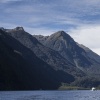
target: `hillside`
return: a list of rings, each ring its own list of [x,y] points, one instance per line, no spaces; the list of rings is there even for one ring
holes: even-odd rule
[[[51,35],[46,38],[44,37],[46,36],[41,37],[43,36],[39,37],[41,36],[33,36],[35,37],[44,45],[47,47],[48,47],[54,50],[60,52],[58,53],[64,57],[64,58],[72,63],[73,63],[74,66],[76,66],[76,68],[80,69],[80,70],[89,75],[94,75],[92,76],[96,75],[94,76],[99,77],[100,73],[100,56],[96,54],[91,50],[90,49],[86,49],[85,45],[83,49],[83,47],[84,46],[80,45],[74,41],[74,39],[69,36],[71,35],[69,35],[63,31],[59,31]],[[45,41],[42,40],[45,39]]]
[[[70,83],[70,82],[74,81],[74,77],[71,75],[67,73],[61,71],[57,71],[55,70],[49,65],[41,60],[37,57],[36,56],[31,50],[27,48],[19,42],[10,36],[5,32],[1,30],[0,31],[0,90],[26,90],[43,89],[57,89],[61,83],[62,82],[66,82]]]
[[[32,35],[25,31],[23,27],[17,27],[13,29],[7,29],[1,28],[0,31],[0,79],[0,83],[1,85],[0,90],[23,90],[48,89],[57,89],[63,83],[67,84],[71,86],[85,87],[88,88],[94,86],[99,86],[100,82],[99,75],[100,77],[100,56],[98,55],[88,48],[75,42],[73,38],[69,35],[63,31],[59,31],[49,36],[36,35]]]

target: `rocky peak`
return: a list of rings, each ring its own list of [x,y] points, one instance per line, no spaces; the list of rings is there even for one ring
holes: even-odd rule
[[[17,27],[13,29],[5,29],[6,32],[19,32],[20,33],[21,32],[25,32],[23,27]]]
[[[59,31],[55,33],[50,36],[51,37],[56,37],[54,38],[59,37],[63,36],[63,38],[66,34],[67,36],[67,33],[63,31]]]
[[[66,32],[62,31],[59,31],[54,34],[57,34],[60,36],[64,36],[67,35]]]
[[[71,35],[69,35],[64,31],[59,31],[55,33],[50,36],[49,35],[49,39],[53,39],[51,38],[55,39],[53,38],[57,39],[60,38],[58,39],[62,38],[60,39],[64,38],[62,39],[69,41],[74,40],[69,36]]]
[[[24,28],[22,27],[17,27],[13,30],[18,31],[24,31]]]

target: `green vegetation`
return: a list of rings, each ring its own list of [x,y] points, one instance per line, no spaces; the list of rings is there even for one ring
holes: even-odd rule
[[[69,84],[67,83],[61,83],[61,86],[57,89],[62,90],[89,90],[93,87],[97,88],[96,89],[96,90],[100,90],[100,80],[98,80],[94,77],[90,78],[91,77],[81,77],[83,78],[79,78],[77,79],[73,82]]]
[[[58,90],[90,90],[90,88],[86,88],[82,87],[74,86],[71,85],[66,83],[62,83],[60,87],[59,86]]]
[[[86,88],[74,86],[62,86],[58,88],[60,89],[58,90],[91,90],[88,88]]]
[[[75,80],[75,81],[70,84],[72,86],[82,87],[86,88],[90,88],[91,90],[92,87],[96,87],[99,88],[100,86],[100,80],[94,77],[81,77],[83,78],[79,78]]]

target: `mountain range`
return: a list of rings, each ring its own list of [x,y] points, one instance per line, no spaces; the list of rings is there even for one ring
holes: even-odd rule
[[[14,29],[8,29],[0,28],[0,90],[24,90],[51,89],[58,89],[61,85],[62,83],[66,83],[72,85],[86,87],[95,86],[99,86],[100,82],[99,75],[100,77],[100,56],[95,53],[91,50],[83,45],[79,45],[81,44],[75,42],[73,38],[65,32],[63,31],[59,31],[49,36],[36,35],[32,35],[27,32],[22,28],[24,27],[17,27]]]

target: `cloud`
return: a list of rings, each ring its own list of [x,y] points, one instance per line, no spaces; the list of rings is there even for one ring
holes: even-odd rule
[[[88,25],[80,27],[79,27],[76,29],[72,30],[69,32],[70,34],[74,39],[76,41],[79,43],[84,45],[88,47],[94,51],[95,52],[99,54],[100,56],[100,25]]]
[[[31,24],[33,23],[43,26],[44,23],[49,23],[61,25],[63,24],[65,25],[69,25],[69,24],[73,26],[74,25],[78,26],[79,25],[89,23],[97,23],[100,17],[99,17],[100,15],[99,10],[100,12],[100,7],[98,6],[97,6],[100,2],[97,0],[92,0],[90,3],[89,0],[80,1],[78,0],[72,1],[74,0],[61,0],[63,1],[57,0],[53,1],[53,0],[50,1],[46,0],[21,0],[22,3],[18,3],[14,4],[15,3],[9,5],[3,9],[3,13],[8,14],[12,17],[12,21],[15,17],[17,19],[15,20],[20,20],[20,22],[25,22],[26,20],[26,24]],[[21,1],[19,0],[2,0],[3,2],[12,1]],[[47,27],[47,26],[48,25],[44,26]],[[7,19],[6,17],[5,19]],[[95,17],[95,21],[94,19]],[[50,25],[49,27],[51,27]],[[100,21],[99,22],[100,24]]]
[[[93,50],[94,50],[99,53],[100,35],[99,36],[100,30],[100,26],[99,28],[100,22],[100,0],[81,0],[83,1],[77,0],[0,0],[0,19],[2,19],[0,23],[1,23],[0,25],[7,28],[13,28],[17,26],[22,26],[26,28],[24,29],[30,33],[35,34],[51,35],[54,32],[61,30],[68,31],[66,32],[70,31],[71,36],[78,42],[85,45]]]
[[[16,24],[8,23],[0,22],[0,27],[2,27],[6,29],[11,29],[17,27],[15,26],[19,26]]]
[[[6,3],[11,2],[20,1],[22,0],[0,0],[0,3]]]

